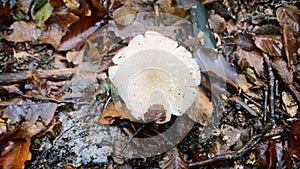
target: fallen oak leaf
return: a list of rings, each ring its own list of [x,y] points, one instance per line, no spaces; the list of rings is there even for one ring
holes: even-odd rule
[[[0,158],[0,168],[5,169],[21,169],[25,168],[25,165],[24,164],[26,161],[31,159],[31,154],[29,150],[30,145],[31,143],[29,139],[24,140],[16,139],[17,140],[12,140],[7,142],[7,144],[2,147],[2,150]]]

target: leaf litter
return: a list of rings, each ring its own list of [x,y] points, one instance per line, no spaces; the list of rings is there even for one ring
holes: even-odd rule
[[[115,163],[111,161],[109,165],[137,167],[146,166],[168,168],[172,167],[183,168],[189,166],[206,164],[213,156],[216,161],[213,165],[218,165],[222,160],[222,154],[235,160],[234,164],[230,159],[226,165],[233,167],[250,165],[254,167],[271,168],[275,166],[297,168],[299,164],[299,153],[297,137],[299,92],[299,73],[297,72],[299,49],[299,9],[296,2],[282,2],[276,5],[258,1],[240,2],[229,2],[203,1],[208,12],[209,26],[222,40],[221,46],[216,49],[203,49],[203,51],[196,51],[194,56],[201,68],[203,78],[201,96],[188,117],[197,123],[193,127],[183,120],[181,125],[177,126],[179,131],[183,128],[191,128],[188,143],[197,150],[202,151],[202,158],[187,160],[188,150],[184,141],[164,154],[157,157],[138,160],[128,155],[115,157]],[[112,1],[103,4],[93,1],[80,1],[81,8],[69,1],[59,2],[54,1],[40,5],[29,5],[20,1],[16,4],[12,2],[0,1],[7,12],[9,3],[15,12],[8,14],[8,18],[0,19],[0,23],[13,23],[7,25],[8,30],[3,37],[7,40],[15,43],[32,45],[29,41],[50,44],[57,51],[64,51],[60,55],[67,53],[67,58],[59,57],[59,63],[64,64],[68,67],[79,67],[71,80],[67,78],[57,82],[46,78],[35,77],[33,81],[29,80],[24,85],[24,79],[15,81],[20,85],[1,87],[1,123],[8,127],[1,128],[2,133],[1,138],[2,142],[1,167],[10,167],[24,168],[24,162],[30,159],[29,147],[32,143],[28,139],[52,130],[56,138],[55,119],[62,119],[62,130],[68,134],[59,137],[50,149],[46,149],[41,158],[48,159],[47,164],[53,167],[58,161],[50,162],[49,151],[58,156],[62,156],[58,150],[67,140],[78,145],[85,145],[81,149],[75,144],[69,147],[72,153],[78,155],[82,151],[91,156],[71,157],[75,166],[86,166],[89,162],[98,165],[106,165],[108,160],[104,158],[118,151],[112,149],[111,134],[118,138],[119,131],[109,127],[84,125],[73,130],[73,126],[83,119],[97,122],[101,115],[101,123],[116,125],[132,137],[136,135],[144,137],[148,135],[152,136],[163,131],[164,127],[169,126],[146,124],[152,129],[147,131],[142,127],[139,131],[136,127],[140,125],[125,120],[115,112],[122,107],[121,102],[109,103],[105,106],[107,99],[107,90],[97,89],[99,84],[85,83],[84,78],[95,82],[102,77],[97,73],[104,73],[112,63],[110,60],[115,53],[129,42],[128,38],[145,30],[144,23],[135,21],[141,11],[164,12],[183,17],[189,17],[190,8],[198,4],[194,1],[183,2],[165,0],[156,2],[154,6],[152,1],[135,1],[131,3],[126,1]],[[265,68],[266,60],[263,59],[266,55],[270,57],[270,61],[279,85],[275,101],[276,120],[275,129],[284,128],[289,132],[273,134],[269,139],[268,135],[258,145],[263,149],[258,151],[245,147],[259,132],[258,128],[267,123],[262,116],[268,110],[266,98],[269,93],[262,89],[268,86],[268,76],[265,72],[269,70]],[[89,102],[82,99],[86,94],[101,100],[95,108],[99,111],[90,117],[85,114],[88,110],[70,113],[68,106],[75,109]],[[100,30],[107,20],[111,21],[111,16],[121,27],[114,31]],[[28,57],[36,57],[33,53],[22,49],[15,50],[15,59],[20,61]],[[241,100],[235,104],[216,106],[220,97],[225,100],[233,96]],[[161,117],[159,105],[148,111],[147,118],[154,119]],[[76,138],[67,130],[82,136],[88,129],[90,139],[94,140],[90,145],[86,145],[86,137]],[[133,15],[125,20],[115,14],[123,10],[130,11]],[[4,62],[6,69],[1,70],[8,71],[14,60],[4,56]],[[95,40],[87,41],[94,31],[104,44],[100,45]],[[24,153],[20,161],[15,163],[10,157],[18,158],[17,150]],[[80,27],[86,18],[94,18],[86,27]],[[196,38],[186,44],[196,45],[200,40]],[[253,117],[247,110],[255,109],[258,113]],[[237,158],[238,154],[244,150],[250,153]],[[90,45],[77,53],[72,50],[80,50],[85,43]],[[151,145],[158,147],[162,144],[152,140]],[[133,32],[123,29],[122,25],[128,25]],[[230,46],[232,50],[223,55],[224,49]],[[228,45],[224,39],[235,37]],[[94,133],[101,133],[102,142]],[[183,22],[172,23],[179,27]],[[183,39],[192,36],[184,33]],[[203,163],[197,163],[196,160],[203,160]],[[256,21],[251,17],[256,14]],[[119,43],[113,47],[115,40]],[[40,160],[33,156],[35,162]],[[223,84],[228,85],[225,91]],[[198,134],[192,138],[193,132]],[[200,137],[206,139],[196,141]],[[148,21],[155,18],[147,17]],[[263,12],[267,8],[267,15]],[[98,144],[109,145],[103,147]],[[206,28],[202,31],[211,31]],[[216,89],[222,92],[216,93]],[[96,114],[102,111],[102,115]],[[139,164],[133,162],[137,160]],[[71,119],[66,116],[70,115]]]

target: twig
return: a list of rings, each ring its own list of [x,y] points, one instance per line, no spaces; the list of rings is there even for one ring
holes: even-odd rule
[[[266,123],[268,119],[267,107],[268,103],[268,88],[266,87],[264,87],[264,105],[263,109],[264,107],[263,111],[264,109],[263,114],[263,122]]]
[[[1,73],[0,76],[0,85],[5,85],[17,83],[23,83],[27,81],[28,80],[32,79],[34,74],[36,73],[40,78],[45,79],[56,81],[61,80],[66,80],[71,78],[75,70],[76,69],[70,68],[65,68],[67,69],[62,69],[46,70],[28,71],[16,73]]]
[[[273,124],[275,124],[275,111],[274,106],[275,108],[274,99],[274,95],[275,83],[275,79],[271,64],[270,65],[270,61],[268,55],[264,53],[263,55],[264,57],[268,72],[269,84],[268,83],[269,87],[269,104],[270,118],[270,122]]]

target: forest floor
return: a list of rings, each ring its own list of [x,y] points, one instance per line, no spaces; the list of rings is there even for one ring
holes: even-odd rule
[[[105,1],[83,0],[52,0],[48,1],[26,0],[11,1],[1,0],[0,7],[1,24],[0,52],[0,168],[62,168],[66,169],[79,168],[270,168],[300,168],[300,116],[298,104],[300,100],[300,3],[296,1],[262,0],[243,0],[237,1],[223,0],[190,0],[186,1],[174,0],[109,0]],[[173,115],[170,121],[164,124],[135,122],[127,119],[120,113],[119,96],[113,91],[108,72],[109,67],[114,65],[112,58],[122,49],[128,45],[133,37],[149,30],[155,31],[176,41],[190,51],[201,69],[201,83],[197,90],[199,96],[188,113],[178,117]]]

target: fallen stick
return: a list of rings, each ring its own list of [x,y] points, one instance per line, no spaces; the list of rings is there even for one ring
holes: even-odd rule
[[[40,78],[54,81],[67,80],[71,78],[73,74],[75,69],[73,68],[66,68],[64,69],[60,69],[46,70],[28,71],[16,73],[1,73],[0,76],[0,85],[5,85],[19,83],[23,83],[33,78],[33,75],[38,75]]]

